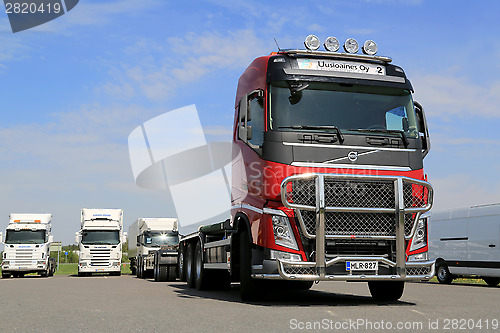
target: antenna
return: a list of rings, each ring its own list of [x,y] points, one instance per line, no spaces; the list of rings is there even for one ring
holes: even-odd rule
[[[277,46],[279,52],[281,52],[281,50],[275,37],[274,40]]]

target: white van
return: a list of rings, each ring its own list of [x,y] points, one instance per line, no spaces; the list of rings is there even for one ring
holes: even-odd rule
[[[439,282],[449,284],[455,277],[481,277],[489,286],[497,286],[500,282],[500,203],[487,205],[475,206],[450,210],[431,212],[429,227],[429,253],[430,259],[436,259],[436,275]]]

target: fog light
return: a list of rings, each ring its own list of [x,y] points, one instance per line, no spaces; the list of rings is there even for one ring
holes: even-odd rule
[[[314,35],[310,35],[308,36],[307,36],[304,42],[305,47],[309,50],[316,50],[318,49],[320,45],[320,41],[318,37]]]
[[[359,46],[356,40],[352,38],[348,38],[344,44],[344,50],[349,53],[357,53],[359,49]]]
[[[287,252],[278,251],[274,250],[270,250],[270,255],[271,259],[278,259],[290,261],[302,261],[301,255],[289,253]]]
[[[427,252],[423,252],[423,253],[412,255],[411,254],[408,258],[408,261],[424,261],[428,260],[428,257]]]
[[[339,46],[340,46],[338,39],[334,37],[330,36],[325,40],[324,45],[325,49],[332,52],[335,52],[339,50]]]
[[[377,45],[374,41],[370,40],[367,40],[364,44],[362,48],[363,52],[364,53],[368,55],[374,55],[376,54],[378,49]]]

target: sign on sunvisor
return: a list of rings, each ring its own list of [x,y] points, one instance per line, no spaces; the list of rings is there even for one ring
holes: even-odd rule
[[[386,75],[385,67],[381,65],[375,64],[364,63],[345,61],[332,60],[318,59],[305,59],[297,59],[299,69],[319,70],[330,71],[342,72],[349,73],[357,73],[379,75]]]

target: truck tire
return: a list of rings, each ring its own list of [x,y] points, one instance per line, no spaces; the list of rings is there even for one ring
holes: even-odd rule
[[[195,252],[195,257],[194,264],[195,268],[194,272],[195,282],[196,289],[201,290],[206,290],[212,288],[211,277],[212,272],[208,270],[203,267],[203,253],[202,246],[199,240],[196,245]]]
[[[496,277],[483,277],[483,279],[488,285],[492,287],[496,287],[500,282],[500,278]]]
[[[40,273],[40,276],[43,277],[47,277],[49,276],[50,268],[49,268],[45,271]]]
[[[185,247],[182,245],[179,246],[178,263],[178,269],[179,279],[181,282],[185,282],[186,280],[186,274],[185,259],[184,261],[185,255]]]
[[[373,299],[380,301],[396,301],[400,299],[403,293],[404,289],[404,281],[370,281],[368,283],[369,289]]]
[[[450,272],[447,265],[443,262],[442,262],[437,265],[436,274],[437,279],[439,283],[446,284],[450,284],[453,280],[453,276]]]
[[[168,265],[157,265],[157,282],[164,282],[169,281],[168,269]]]
[[[177,265],[168,265],[167,268],[168,276],[167,281],[174,281],[176,280],[178,276],[177,271]]]
[[[193,243],[189,243],[187,247],[186,255],[185,260],[186,258],[186,280],[188,287],[192,288],[195,287],[194,274],[195,267],[194,266],[194,245]]]
[[[242,300],[246,301],[250,301],[259,299],[261,290],[260,285],[260,281],[256,280],[251,277],[252,269],[252,253],[251,240],[248,231],[244,230],[240,235],[240,295]]]

